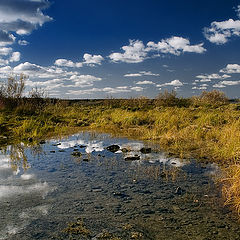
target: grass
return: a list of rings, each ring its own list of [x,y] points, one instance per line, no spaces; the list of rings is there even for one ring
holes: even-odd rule
[[[42,98],[26,99],[18,99],[17,103],[12,99],[3,99],[0,105],[0,135],[8,137],[8,143],[15,141],[28,141],[29,138],[33,139],[33,143],[37,142],[41,139],[62,134],[70,134],[81,129],[94,129],[113,133],[117,135],[123,135],[144,140],[149,140],[158,142],[163,149],[182,158],[186,158],[195,157],[201,161],[216,162],[224,167],[227,176],[222,180],[223,184],[223,194],[226,200],[226,204],[230,204],[240,213],[240,103],[230,103],[222,92],[213,91],[208,93],[204,92],[199,96],[188,99],[177,98],[174,92],[161,94],[154,100],[145,98],[131,99],[115,99],[75,101],[43,99]],[[0,143],[6,142],[5,138],[0,138]]]

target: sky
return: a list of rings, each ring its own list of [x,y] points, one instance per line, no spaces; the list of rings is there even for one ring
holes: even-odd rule
[[[232,98],[240,98],[240,0],[204,0],[200,2],[189,0],[172,0],[168,1],[156,0],[54,0],[0,0],[0,82],[4,82],[10,75],[17,76],[23,73],[28,76],[26,83],[26,91],[36,87],[45,91],[51,97],[71,99],[113,98],[126,98],[142,96],[153,98],[165,90],[175,90],[179,96],[187,97],[200,94],[203,90],[210,91],[214,89],[222,91]]]

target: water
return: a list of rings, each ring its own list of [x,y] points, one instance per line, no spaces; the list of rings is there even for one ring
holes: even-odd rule
[[[113,138],[106,134],[89,133],[85,132],[59,140],[52,140],[34,147],[29,147],[22,144],[11,146],[1,151],[0,158],[0,239],[27,239],[152,239],[205,239],[240,239],[240,227],[236,217],[228,208],[224,207],[218,189],[212,180],[221,173],[216,164],[200,164],[193,160],[188,161],[166,156],[163,152],[159,151],[159,146],[153,144],[121,138]],[[122,147],[114,154],[105,148],[113,143]],[[139,151],[144,147],[151,147],[151,153],[144,154]],[[140,160],[130,160],[132,156]]]

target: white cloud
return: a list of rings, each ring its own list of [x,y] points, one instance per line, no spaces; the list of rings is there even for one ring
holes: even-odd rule
[[[154,82],[145,80],[146,81],[139,81],[135,84],[140,85],[149,85],[147,84],[151,85],[155,85],[155,83]]]
[[[216,88],[225,88],[226,86],[220,83],[216,83],[218,84],[214,84],[213,87]]]
[[[183,86],[183,83],[179,80],[175,79],[177,80],[170,81],[172,82],[162,84],[158,84],[157,87],[169,86],[173,86],[178,87]]]
[[[224,85],[231,86],[235,85],[239,85],[240,83],[240,81],[221,81],[220,83]]]
[[[124,77],[139,77],[143,75],[139,73],[134,73],[132,74],[125,74]]]
[[[220,72],[230,74],[236,73],[240,73],[240,65],[238,64],[227,64],[226,68],[220,70]]]
[[[3,47],[1,48],[0,49],[0,55],[5,56],[9,55],[12,51],[12,48]]]
[[[25,84],[27,84],[25,85],[32,88],[33,87],[38,87],[44,89],[48,91],[53,90],[55,91],[56,89],[64,86],[63,84],[63,80],[61,79],[55,79],[44,81],[32,81],[28,79],[27,79]]]
[[[79,68],[83,66],[83,64],[79,62],[77,62],[75,63],[70,60],[62,59],[57,59],[54,64],[58,66],[65,67]]]
[[[0,31],[0,46],[5,46],[10,45],[14,43],[16,38],[15,38],[13,34],[8,33],[7,31],[1,30]]]
[[[202,43],[195,45],[190,45],[190,41],[188,39],[180,37],[174,36],[173,37],[166,39],[164,39],[157,43],[151,41],[147,43],[146,47],[141,40],[130,40],[130,42],[128,46],[124,46],[122,47],[123,53],[113,53],[109,55],[109,58],[114,62],[137,63],[142,62],[146,59],[150,57],[162,56],[160,54],[160,53],[164,54],[168,54],[179,55],[185,52],[199,53],[203,53],[207,50],[203,47],[203,43]]]
[[[114,62],[118,62],[133,63],[137,63],[141,62],[146,58],[147,54],[147,52],[144,45],[142,41],[136,40],[137,41],[131,40],[128,46],[124,46],[121,48],[123,51],[123,53],[113,53],[109,55],[109,58]]]
[[[46,0],[26,0],[22,1],[16,0],[0,0],[0,29],[1,29],[7,32],[15,32],[20,35],[32,33],[30,32],[35,29],[39,26],[42,26],[44,23],[53,20],[48,16],[43,14],[43,10],[49,7],[50,3]]]
[[[18,43],[20,45],[25,46],[29,44],[30,43],[25,40],[19,40]]]
[[[13,52],[12,55],[9,60],[11,62],[16,62],[20,61],[21,54],[19,53],[21,52]]]
[[[77,74],[76,72],[68,71],[66,71],[60,68],[54,66],[46,67],[41,66],[27,62],[26,62],[18,65],[12,69],[10,66],[8,69],[9,73],[19,74],[23,73],[33,78],[41,78],[39,79],[46,78],[48,79],[53,78],[64,78]],[[6,71],[4,72],[0,72],[0,78],[4,78],[5,77]]]
[[[211,80],[220,79],[224,79],[229,78],[232,76],[225,74],[221,75],[214,73],[212,74],[208,74],[198,75],[195,77],[201,80],[195,80],[195,82],[210,82]]]
[[[125,74],[124,77],[133,77],[148,76],[158,76],[161,74],[157,74],[150,72],[152,71],[140,71],[139,73]]]
[[[103,91],[110,94],[119,93],[126,93],[131,92],[131,88],[130,90],[129,87],[125,86],[121,87],[122,86],[114,88],[110,87],[106,87],[102,89]]]
[[[8,64],[10,62],[8,60],[2,59],[0,57],[0,66],[4,66]],[[1,68],[0,67],[0,69],[1,69]]]
[[[93,55],[85,53],[83,57],[84,61],[83,63],[89,65],[101,65],[101,64],[104,59],[101,55]]]
[[[240,81],[221,81],[218,83],[213,85],[214,88],[223,88],[227,86],[232,86],[239,85],[240,83]]]
[[[92,83],[96,81],[100,81],[103,79],[101,78],[90,75],[72,75],[70,78],[71,81],[75,83],[74,87],[82,87],[80,88],[91,86],[94,84]]]
[[[238,5],[236,9],[237,15],[240,19],[240,5]]]
[[[102,92],[110,94],[125,93],[129,93],[133,91],[137,91],[138,92],[143,90],[143,88],[141,87],[122,86],[121,86],[117,87],[114,88],[112,87],[96,88],[80,90],[68,90],[67,94],[70,95],[89,95],[97,93],[102,93]]]
[[[95,66],[96,65],[101,65],[101,64],[104,59],[101,55],[96,55],[84,54],[83,59],[85,60],[82,62],[74,62],[70,60],[64,59],[57,59],[54,64],[58,66],[64,67],[68,67],[77,68],[83,67],[83,65]]]
[[[188,39],[181,37],[173,36],[173,37],[166,39],[164,39],[157,43],[151,42],[149,42],[147,43],[148,51],[157,51],[161,53],[168,54],[179,55],[185,52],[200,53],[202,53],[206,51],[207,50],[203,47],[203,43],[195,45],[190,45],[190,41]]]
[[[134,91],[140,92],[144,90],[144,88],[140,87],[131,87],[130,89]]]
[[[191,88],[194,90],[206,90],[207,88],[207,86],[203,86],[197,87],[195,86]]]
[[[220,45],[220,44],[224,44],[228,41],[230,37],[235,36],[240,36],[240,20],[236,20],[230,19],[229,20],[218,22],[216,21],[212,22],[210,27],[204,29],[204,34],[207,40],[208,40],[213,43]]]

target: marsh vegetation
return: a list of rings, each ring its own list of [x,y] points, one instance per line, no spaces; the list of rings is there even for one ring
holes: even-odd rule
[[[70,100],[53,99],[49,98],[39,89],[31,90],[28,95],[23,96],[25,76],[21,74],[20,78],[10,77],[7,82],[0,90],[0,145],[21,141],[33,145],[41,140],[54,136],[65,135],[85,129],[90,129],[113,133],[117,136],[124,136],[157,142],[170,155],[178,156],[183,159],[194,158],[204,162],[216,162],[224,168],[225,175],[220,179],[226,203],[232,206],[239,212],[240,207],[240,184],[239,180],[240,170],[240,104],[238,100],[230,101],[221,91],[204,92],[198,96],[190,98],[178,98],[175,92],[161,92],[154,100],[143,97],[128,99]]]

